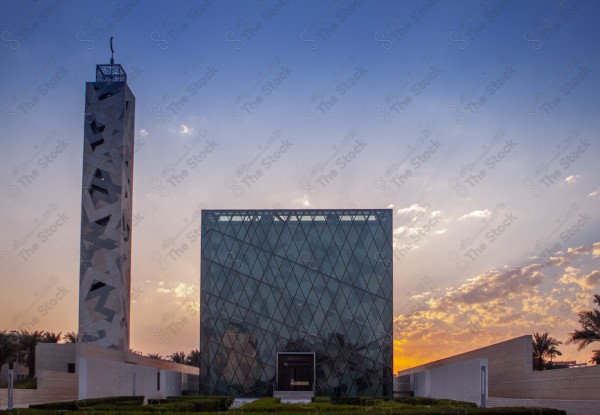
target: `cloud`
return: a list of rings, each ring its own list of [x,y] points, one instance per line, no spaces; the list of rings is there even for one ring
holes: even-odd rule
[[[542,277],[541,270],[544,265],[534,264],[525,267],[485,273],[467,281],[457,290],[449,294],[449,298],[464,304],[473,304],[489,302],[490,300],[501,299],[511,295],[514,296],[526,295],[534,292],[536,287],[540,285],[542,281]]]
[[[397,214],[414,213],[421,213],[426,211],[428,207],[426,206],[422,206],[418,204],[412,204],[412,205],[406,208],[402,208],[397,210]]]
[[[591,254],[594,258],[600,257],[600,242],[596,242],[589,246],[581,246],[572,248],[568,248],[567,253],[575,257]]]
[[[180,124],[180,128],[179,133],[181,136],[188,136],[192,134],[193,130],[194,129],[184,124]]]
[[[394,318],[394,329],[398,340],[403,341],[397,345],[402,358],[395,358],[395,369],[407,368],[534,332],[546,332],[564,342],[564,334],[577,326],[577,312],[590,306],[590,290],[600,288],[600,269],[597,264],[589,271],[590,262],[580,260],[579,256],[600,257],[600,241],[591,245],[571,248],[568,253],[559,253],[543,263],[532,263],[516,267],[493,269],[475,276],[454,287],[439,287],[432,282],[400,305]]]
[[[542,282],[542,273],[543,265],[533,264],[527,266],[498,270],[491,270],[468,280],[456,288],[438,289],[431,289],[410,298],[409,302],[401,310],[404,314],[394,317],[394,328],[400,339],[407,340],[402,346],[406,361],[401,364],[406,367],[411,366],[410,355],[417,361],[423,360],[417,356],[423,355],[425,362],[448,356],[531,332],[531,321],[557,324],[559,320],[547,318],[549,301],[539,294]],[[443,347],[440,347],[440,339],[443,339]]]
[[[554,266],[563,267],[571,262],[571,259],[565,256],[551,256],[547,259],[546,263],[547,265]]]
[[[580,286],[581,286],[581,279],[579,276],[579,270],[576,268],[569,266],[568,266],[564,268],[564,272],[563,274],[558,281],[562,284],[568,285],[569,284],[576,284]]]
[[[149,135],[149,133],[145,128],[144,130],[143,128],[139,130],[139,134],[143,137],[145,137]]]
[[[556,306],[558,302],[550,296],[533,296],[524,298],[522,303],[523,307],[523,311],[527,312],[532,314],[543,315],[547,314],[550,307]]]
[[[570,176],[566,177],[564,181],[568,184],[575,184],[578,180],[580,177],[580,175],[568,175]]]
[[[292,201],[292,205],[299,205],[306,208],[313,206],[309,195],[305,194],[302,198],[293,199]]]
[[[590,273],[582,278],[582,284],[585,288],[590,289],[592,289],[596,287],[600,281],[600,270],[595,270]]]
[[[429,211],[430,207],[429,205],[424,205],[414,204],[407,208],[398,209],[396,213],[403,215],[403,217],[396,220],[397,226],[393,231],[394,241],[397,242],[398,238],[404,235],[419,235],[418,240],[420,240],[432,231],[432,229],[442,221],[442,214],[441,210]],[[417,245],[413,245],[413,249],[417,247]]]
[[[596,198],[594,197],[598,196],[599,192],[597,189],[596,191],[590,192],[587,196],[591,198]]]
[[[458,218],[458,220],[462,220],[470,218],[485,218],[489,217],[492,213],[489,209],[484,209],[486,210],[475,210]]]
[[[188,285],[182,282],[178,283],[177,285],[166,288],[164,288],[164,283],[160,282],[156,292],[162,294],[170,294],[177,298],[186,298],[196,302],[195,298],[199,296],[199,288],[197,284],[193,285]]]
[[[401,235],[409,229],[407,226],[400,226],[396,228],[393,231],[394,236],[399,236]]]

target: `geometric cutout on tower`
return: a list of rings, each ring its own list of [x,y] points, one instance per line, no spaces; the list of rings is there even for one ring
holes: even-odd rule
[[[110,219],[111,215],[109,215],[105,217],[97,220],[96,219],[95,223],[101,226],[106,226],[108,223]]]
[[[98,192],[103,194],[108,195],[108,190],[99,186],[92,184],[89,189],[89,192],[90,196],[93,196],[95,192]]]
[[[90,144],[92,148],[92,151],[95,151],[96,147],[97,147],[102,144],[103,144],[105,140],[102,138],[94,142],[91,142]]]
[[[103,132],[105,128],[105,125],[96,123],[96,120],[92,120],[90,124],[90,126],[94,134],[98,134]]]
[[[90,292],[101,288],[105,286],[106,286],[106,284],[100,281],[96,281],[98,282],[93,283],[90,288]]]

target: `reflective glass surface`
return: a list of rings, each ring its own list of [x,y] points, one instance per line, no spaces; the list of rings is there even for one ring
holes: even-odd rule
[[[316,377],[315,386],[317,395],[363,395],[382,396],[392,394],[392,212],[388,209],[377,210],[242,210],[226,211],[206,210],[202,212],[200,345],[201,349],[201,394],[245,396],[271,396],[276,378],[276,352],[316,352]]]

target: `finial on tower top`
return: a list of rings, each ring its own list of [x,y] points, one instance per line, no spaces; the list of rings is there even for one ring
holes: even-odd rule
[[[114,64],[114,55],[113,42],[113,38],[115,38],[111,36],[110,41],[111,56],[110,63],[111,65]]]
[[[110,36],[110,45],[111,55],[110,64],[104,64],[96,65],[96,82],[127,82],[127,76],[124,70],[120,64],[114,64],[114,52],[113,41],[114,37]]]

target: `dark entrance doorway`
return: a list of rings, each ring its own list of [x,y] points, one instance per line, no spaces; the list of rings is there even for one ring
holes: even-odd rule
[[[315,356],[314,352],[281,352],[277,354],[277,385],[278,391],[312,391],[314,386],[315,366]]]

